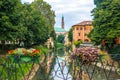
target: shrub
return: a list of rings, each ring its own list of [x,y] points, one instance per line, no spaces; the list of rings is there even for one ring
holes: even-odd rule
[[[74,43],[75,47],[77,47],[78,48],[82,42],[80,39],[79,41],[75,41]]]
[[[72,55],[72,59],[76,59],[79,60],[84,64],[93,62],[98,61],[98,49],[90,47],[82,47],[84,48],[79,48],[75,49],[75,50]]]
[[[117,54],[115,55],[110,56],[112,57],[112,59],[116,60],[120,60],[120,54],[119,56],[120,52],[120,45],[117,45],[117,46],[109,50],[110,55],[111,54]]]

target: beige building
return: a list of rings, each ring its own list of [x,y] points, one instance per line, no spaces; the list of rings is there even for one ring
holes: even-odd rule
[[[92,29],[93,29],[92,22],[93,21],[83,21],[79,23],[72,26],[73,30],[73,41],[83,40],[81,41],[85,42],[90,42],[91,41],[87,36]]]
[[[52,47],[53,49],[54,45],[54,41],[52,37],[49,37],[49,38],[45,44],[47,45],[47,49],[48,48]]]
[[[71,43],[68,38],[68,32],[65,33],[64,43],[65,41],[64,45],[70,45]]]

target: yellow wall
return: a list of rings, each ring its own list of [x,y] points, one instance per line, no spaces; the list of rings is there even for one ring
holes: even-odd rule
[[[92,30],[93,26],[92,25],[88,25],[84,26],[74,25],[73,28],[73,41],[78,41],[79,39],[83,41],[84,43],[87,38],[88,42],[90,42],[90,40],[87,36],[87,33],[88,35],[91,30]]]

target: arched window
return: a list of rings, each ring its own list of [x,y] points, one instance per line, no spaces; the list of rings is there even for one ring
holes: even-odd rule
[[[83,40],[86,42],[89,42],[89,40],[87,39]]]
[[[80,39],[76,40],[79,41],[83,41]]]

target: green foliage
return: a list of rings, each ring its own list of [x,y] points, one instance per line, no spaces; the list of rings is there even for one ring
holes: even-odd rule
[[[93,23],[94,29],[90,32],[89,36],[93,42],[98,45],[101,44],[102,40],[104,39],[106,44],[105,45],[108,49],[112,48],[115,43],[115,38],[119,38],[120,36],[120,21],[119,23],[120,19],[120,12],[119,14],[120,7],[119,7],[120,5],[119,0],[105,0],[105,1],[100,3],[100,5],[95,8],[92,13],[93,13],[94,18],[94,22]]]
[[[58,50],[64,48],[64,44],[62,43],[57,43],[57,48]]]
[[[64,43],[64,40],[65,36],[63,35],[58,35],[57,41],[60,43]]]
[[[32,3],[32,7],[35,9],[39,10],[42,16],[42,18],[43,16],[46,21],[46,26],[49,26],[47,27],[48,29],[48,33],[50,34],[54,29],[54,27],[53,27],[55,23],[55,18],[54,20],[55,14],[53,10],[51,10],[51,6],[49,4],[42,0],[36,0]]]
[[[50,21],[54,21],[54,15],[52,12],[53,12],[51,9],[50,5],[45,2],[41,0],[38,0],[34,1],[32,4],[28,5],[30,4],[26,4],[25,8],[26,7],[25,11],[26,15],[30,15],[27,17],[25,17],[25,23],[29,23],[24,25],[27,27],[28,30],[26,35],[25,33],[25,38],[26,38],[24,42],[25,42],[26,46],[34,45],[39,44],[43,44],[49,37],[49,36],[51,33],[53,29],[53,26],[54,22],[48,22],[48,19],[53,19],[53,20]],[[44,10],[48,11],[47,13],[46,11],[46,14]]]
[[[73,37],[72,28],[71,28],[68,33],[68,38],[71,43],[73,41]]]
[[[53,37],[54,40],[56,40],[56,34],[54,29],[53,32],[52,30],[50,36]]]
[[[65,45],[66,51],[70,51],[68,50],[72,51],[72,44],[67,44],[69,45]]]
[[[110,53],[115,54],[119,54],[120,52],[120,45],[119,45],[115,47],[109,51]]]
[[[1,76],[0,79],[6,79],[6,80],[9,79],[9,80],[13,80],[17,78],[17,80],[21,80],[23,78],[23,73],[25,75],[25,74],[28,74],[30,70],[32,69],[32,64],[31,63],[21,63],[20,65],[17,64],[15,63],[11,63],[9,59],[9,63],[7,61],[6,58],[2,58],[2,59],[0,59],[0,63],[3,64],[4,66],[0,66],[0,71],[2,75]],[[9,74],[8,74],[8,71],[9,71]],[[11,76],[8,75],[10,74]],[[21,71],[23,71],[21,72]],[[8,64],[9,64],[9,65]]]
[[[0,32],[1,36],[0,37],[0,41],[4,42],[5,41],[14,41],[16,40],[20,42],[24,42],[26,48],[27,47],[31,47],[33,45],[44,44],[50,36],[54,37],[55,39],[54,25],[55,21],[54,17],[55,17],[54,11],[51,10],[51,6],[47,3],[42,0],[35,0],[33,3],[29,4],[23,4],[19,1],[21,0],[9,0],[7,1],[3,0],[1,1],[0,2]]]
[[[94,0],[94,4],[98,6],[99,5],[104,1],[106,0]]]
[[[75,41],[74,44],[77,48],[79,47],[82,42],[80,39],[79,41]]]
[[[115,54],[117,55],[112,55],[112,58],[115,60],[120,60],[120,56],[116,54],[120,54],[120,45],[118,45],[116,46],[108,51],[110,52],[108,53]]]
[[[20,22],[20,17],[19,19],[20,14],[17,12],[20,12],[20,7],[21,9],[20,3],[21,5],[20,0],[11,0],[13,1],[9,0],[7,1],[3,0],[1,1],[0,2],[0,35],[1,33],[0,40],[2,41],[6,40],[13,41],[17,38],[18,34],[18,31],[20,27],[19,24],[20,26],[19,20]]]
[[[41,54],[47,54],[48,52],[48,48],[44,46],[40,45],[41,46],[36,46],[32,47],[34,48],[41,51]]]

